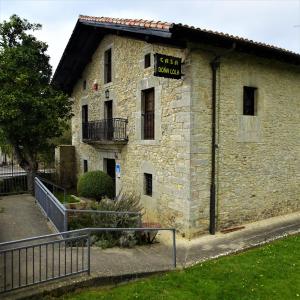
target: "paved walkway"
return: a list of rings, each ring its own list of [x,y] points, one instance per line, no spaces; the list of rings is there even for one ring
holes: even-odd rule
[[[31,195],[25,194],[20,195],[0,196],[0,243],[3,242],[31,237],[33,236],[44,235],[48,234],[53,233],[50,228],[45,218],[35,203],[34,199]]]
[[[142,246],[131,249],[117,248],[113,248],[104,250],[94,247],[91,250],[91,276],[83,275],[26,289],[26,293],[22,290],[6,295],[17,299],[26,295],[31,295],[63,286],[67,288],[75,283],[84,285],[86,282],[97,279],[98,284],[104,281],[108,277],[125,277],[129,274],[149,273],[153,272],[173,269],[172,262],[172,246],[171,239],[169,239],[166,233],[158,235],[159,243],[148,246]],[[244,229],[226,234],[218,233],[214,236],[209,235],[205,235],[190,241],[177,237],[177,264],[179,268],[183,268],[204,260],[240,251],[283,236],[289,234],[300,233],[300,213],[295,213],[285,216],[272,218],[270,219],[245,225]],[[36,213],[38,222],[44,226],[45,231],[49,231],[38,210]],[[51,263],[48,267],[51,274]],[[21,196],[14,198],[18,201]],[[70,255],[66,255],[68,260],[70,259]],[[28,233],[28,235],[34,235],[35,233]],[[22,228],[23,236],[26,235]],[[0,228],[5,224],[1,221],[2,226]],[[46,269],[43,265],[42,270]]]

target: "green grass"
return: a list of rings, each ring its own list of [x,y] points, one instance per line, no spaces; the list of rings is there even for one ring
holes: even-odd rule
[[[228,256],[203,263],[181,271],[176,271],[123,285],[112,288],[99,288],[87,289],[66,295],[60,299],[90,300],[97,299],[181,299],[205,299],[205,300],[216,299],[229,300],[236,299],[240,300],[247,299],[281,299],[300,299],[300,235],[290,237],[280,240],[259,248],[254,249],[235,255]]]
[[[64,193],[62,192],[55,192],[54,194],[58,200],[62,203],[75,203],[80,201],[72,197],[72,195],[68,194],[66,194],[65,200],[64,197]]]

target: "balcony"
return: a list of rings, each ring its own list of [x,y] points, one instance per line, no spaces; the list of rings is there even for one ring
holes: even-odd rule
[[[100,144],[126,144],[128,140],[127,133],[126,134],[128,120],[121,118],[115,118],[111,119],[106,119],[84,123],[82,123],[82,132],[83,142],[87,143]]]

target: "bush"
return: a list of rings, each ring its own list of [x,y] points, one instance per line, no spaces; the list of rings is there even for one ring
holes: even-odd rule
[[[90,198],[100,201],[103,197],[114,198],[114,184],[112,178],[107,174],[101,171],[92,171],[83,174],[78,180],[77,189],[79,196]]]
[[[126,195],[124,194],[115,200],[106,199],[102,199],[101,202],[92,204],[91,209],[102,211],[112,211],[121,212],[128,211],[138,213],[133,215],[129,214],[94,213],[76,212],[76,210],[68,215],[69,225],[69,230],[71,230],[89,227],[108,228],[112,227],[121,228],[140,227],[140,224],[142,212],[142,208],[140,204],[140,198],[134,195]],[[136,244],[140,244],[144,242],[141,238],[140,232],[124,231],[122,232],[104,232],[94,233],[92,236],[92,243],[96,246],[103,248],[112,247],[118,245],[124,247],[132,247]]]

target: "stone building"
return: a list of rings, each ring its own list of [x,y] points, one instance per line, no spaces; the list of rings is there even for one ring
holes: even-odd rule
[[[175,226],[183,235],[191,237],[204,232],[211,232],[245,223],[300,210],[300,55],[280,48],[224,34],[176,24],[148,21],[80,16],[64,52],[53,79],[53,84],[68,92],[74,101],[74,116],[72,120],[72,143],[75,148],[77,175],[89,170],[105,170],[115,181],[117,191],[131,191],[140,195],[147,221],[158,222],[165,226]]]

